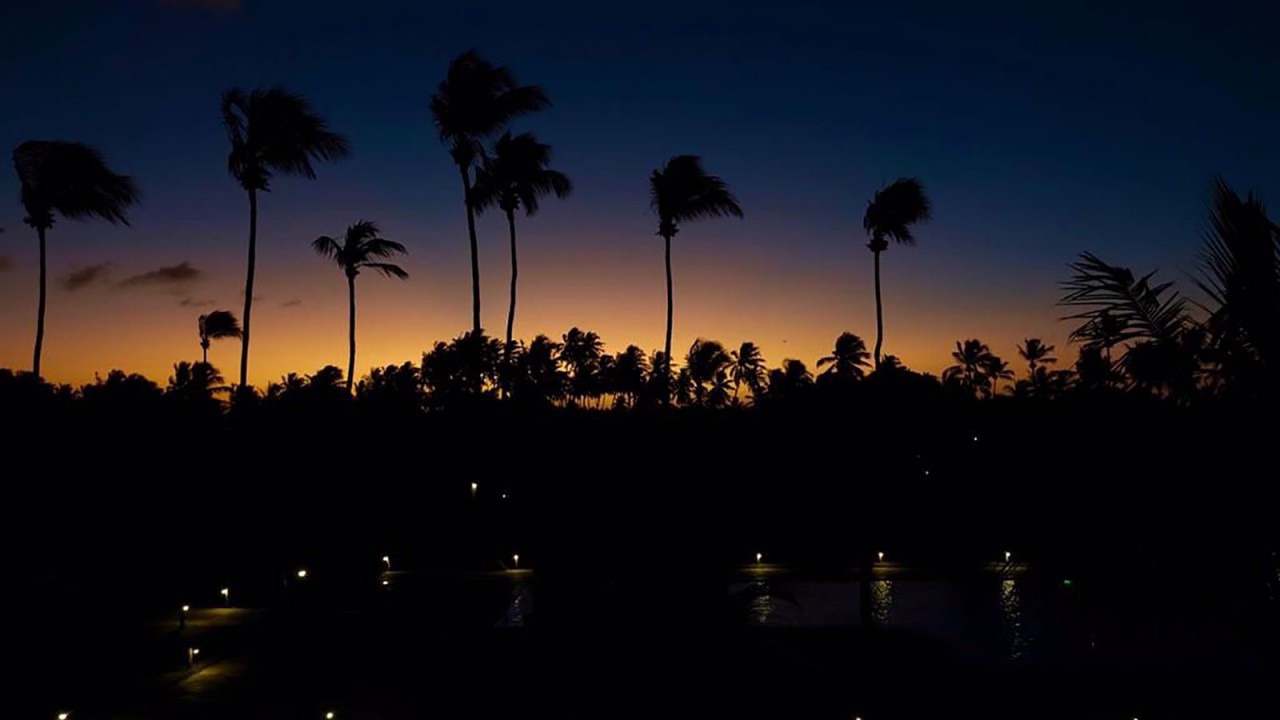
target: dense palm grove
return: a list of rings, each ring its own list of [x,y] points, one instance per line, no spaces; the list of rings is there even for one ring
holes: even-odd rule
[[[389,258],[409,252],[404,245],[381,237],[377,224],[364,219],[351,225],[341,240],[321,235],[311,246],[346,274],[349,293],[349,353],[346,372],[331,364],[309,375],[291,374],[259,391],[247,385],[256,263],[258,200],[276,176],[316,177],[315,163],[345,158],[351,147],[301,96],[279,89],[227,90],[220,107],[229,142],[228,171],[249,200],[248,260],[242,318],[222,309],[197,318],[202,361],[176,364],[166,386],[116,370],[81,388],[48,385],[39,377],[46,301],[46,236],[56,216],[124,223],[139,194],[133,179],[111,172],[99,151],[76,142],[28,141],[13,151],[28,223],[36,231],[40,248],[40,291],[32,373],[0,372],[0,398],[30,402],[127,403],[141,408],[177,405],[207,413],[302,403],[385,405],[418,412],[501,403],[514,406],[601,409],[677,407],[733,410],[807,404],[849,397],[865,387],[972,400],[1136,396],[1187,405],[1219,399],[1252,400],[1276,396],[1280,332],[1280,233],[1257,196],[1240,196],[1220,179],[1214,188],[1196,283],[1206,300],[1191,302],[1168,281],[1113,265],[1086,251],[1072,266],[1062,299],[1078,350],[1075,358],[1037,338],[1027,338],[1003,357],[978,338],[957,340],[951,366],[938,378],[913,372],[891,354],[882,356],[881,255],[893,245],[914,245],[916,225],[931,219],[931,204],[919,179],[901,178],[873,194],[862,221],[873,260],[877,327],[873,352],[855,333],[843,332],[813,370],[796,358],[771,367],[751,341],[734,349],[700,338],[679,358],[671,349],[673,319],[672,240],[689,222],[744,214],[724,179],[707,172],[696,155],[676,155],[650,174],[650,202],[665,249],[667,308],[664,350],[649,353],[634,345],[610,353],[597,333],[571,328],[558,339],[540,335],[527,342],[515,338],[518,267],[516,214],[535,215],[544,196],[569,197],[573,182],[551,166],[551,148],[527,132],[512,136],[508,125],[551,105],[540,86],[519,84],[511,71],[468,51],[455,58],[430,102],[439,138],[461,173],[472,265],[473,329],[449,342],[438,342],[417,362],[375,369],[356,378],[356,277],[365,269],[403,280],[409,275]],[[481,329],[476,216],[494,208],[504,214],[510,242],[510,297],[504,342]],[[211,341],[228,338],[242,342],[238,384],[230,385],[206,359]]]

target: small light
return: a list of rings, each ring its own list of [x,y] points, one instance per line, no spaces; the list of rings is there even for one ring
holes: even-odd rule
[[[470,485],[471,490],[473,493],[477,491],[478,487],[478,483],[474,482],[473,481]]]
[[[382,580],[381,583],[381,585],[385,586],[389,586],[389,580]]]
[[[878,561],[883,562],[885,553],[881,551],[877,553],[878,559]]]
[[[506,493],[502,493],[500,498],[504,500],[507,499],[507,495]]]
[[[384,555],[382,558],[382,561],[389,564],[390,560],[389,556]]]
[[[192,650],[192,654],[195,655],[199,655],[200,653],[200,649],[198,648],[193,648]]]
[[[1011,552],[1006,551],[1004,554],[1006,563],[1010,562],[1011,558]]]
[[[229,595],[229,588],[224,588],[220,589],[220,594],[225,597]]]
[[[1071,586],[1072,584],[1072,580],[1070,579],[1064,579],[1063,581],[1063,585],[1066,586]]]
[[[191,606],[183,604],[181,607],[182,612],[185,613],[189,611]]]
[[[305,579],[308,575],[308,571],[305,569],[299,569],[296,574],[299,579]]]
[[[57,714],[57,720],[68,720],[70,716],[70,712],[61,712]]]
[[[513,554],[512,559],[513,557],[513,564],[514,566],[518,567],[519,559],[519,554]]]
[[[756,559],[756,563],[760,563],[762,560],[763,555],[759,552],[757,552],[755,557]]]
[[[326,720],[333,720],[335,717],[335,713],[331,711],[325,714],[325,716]]]
[[[930,475],[930,471],[929,470],[925,470],[924,473],[925,476],[929,476]]]

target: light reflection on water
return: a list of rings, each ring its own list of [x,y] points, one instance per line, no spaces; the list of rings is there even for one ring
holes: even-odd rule
[[[894,585],[892,580],[883,579],[871,581],[872,616],[877,625],[883,626],[889,624],[894,600]]]
[[[1004,634],[1006,642],[1007,656],[1010,660],[1020,660],[1026,653],[1029,640],[1023,629],[1023,620],[1022,601],[1017,581],[1013,579],[1005,579],[1001,581],[1000,594],[1000,608]]]
[[[533,602],[532,590],[528,582],[521,578],[513,579],[508,602],[503,615],[496,623],[496,627],[523,627],[529,614],[532,610]]]

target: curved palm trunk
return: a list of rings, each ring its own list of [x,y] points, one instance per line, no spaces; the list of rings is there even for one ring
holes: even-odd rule
[[[44,332],[47,292],[46,288],[47,280],[46,253],[46,228],[37,226],[37,231],[39,242],[39,293],[37,326],[33,356],[33,373],[38,379],[41,375],[41,360]]]
[[[510,362],[513,334],[513,328],[517,296],[518,263],[517,259],[516,228],[514,217],[514,211],[510,210],[506,212],[509,226],[511,261],[510,298],[506,329],[506,342],[504,346],[504,360]]]
[[[249,356],[251,319],[256,258],[257,210],[256,190],[250,189],[248,195],[250,210],[248,256],[244,302],[242,330],[242,347],[239,377],[239,392],[245,392],[249,387],[247,380],[248,360]]]
[[[471,200],[472,190],[468,166],[462,165],[460,170],[464,187],[464,199],[469,234],[473,301],[473,333],[477,335],[481,332],[480,310],[481,306],[480,291],[480,278],[478,260],[478,247],[474,211]]]
[[[349,298],[349,359],[346,386],[349,395],[352,390],[355,370],[356,352],[356,310],[355,275],[348,274]]]
[[[668,372],[670,372],[672,327],[673,323],[673,289],[671,259],[671,238],[669,234],[664,234],[665,252],[666,285],[667,299],[667,310],[664,352],[668,362]]]
[[[876,308],[876,325],[877,331],[874,352],[874,362],[876,371],[880,368],[883,336],[883,323],[880,274],[880,258],[881,252],[873,249],[874,261],[874,284]]]

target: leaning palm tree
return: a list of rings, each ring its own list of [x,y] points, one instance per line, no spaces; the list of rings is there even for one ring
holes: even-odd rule
[[[539,142],[532,133],[523,133],[514,137],[508,132],[498,139],[492,152],[477,171],[473,194],[476,214],[495,206],[505,213],[509,229],[511,262],[510,299],[506,328],[504,357],[508,362],[513,347],[512,340],[517,291],[518,264],[517,259],[515,211],[523,207],[527,217],[536,214],[539,208],[539,198],[553,193],[559,198],[566,198],[572,192],[572,183],[564,174],[548,168],[551,154],[550,146]]]
[[[216,310],[206,314],[200,315],[198,319],[198,328],[203,357],[202,362],[208,364],[208,353],[212,340],[226,338],[240,338],[242,333],[239,323],[232,312],[223,310]]]
[[[927,221],[931,216],[930,202],[925,194],[921,181],[915,178],[902,178],[878,191],[868,204],[863,221],[864,228],[870,237],[868,245],[874,256],[874,264],[877,334],[873,355],[876,369],[880,367],[883,338],[883,321],[880,273],[880,254],[889,247],[890,240],[905,246],[911,246],[916,242],[910,227],[919,222]]]
[[[356,346],[356,309],[355,278],[363,269],[372,269],[386,276],[404,280],[408,279],[408,273],[398,265],[377,260],[408,253],[402,244],[380,237],[378,225],[370,221],[362,220],[349,226],[342,241],[324,235],[313,241],[312,248],[319,254],[334,261],[346,275],[349,293],[349,360],[346,378],[346,390],[351,391],[355,374]]]
[[[475,201],[471,178],[471,171],[480,155],[482,141],[502,130],[515,118],[541,110],[551,104],[541,87],[518,85],[513,74],[507,67],[495,65],[482,58],[472,49],[454,58],[431,100],[430,107],[441,142],[449,145],[451,158],[457,166],[462,179],[470,245],[473,310],[473,334],[478,335],[481,329],[478,249],[475,225]]]
[[[653,171],[650,179],[651,189],[651,207],[659,217],[658,235],[664,238],[667,297],[667,318],[664,353],[669,359],[672,333],[673,303],[671,260],[671,239],[678,233],[680,223],[709,218],[731,216],[742,217],[743,213],[736,199],[722,179],[706,173],[698,156],[680,155],[670,159],[662,169]]]
[[[26,213],[25,222],[37,232],[39,244],[39,294],[36,336],[33,355],[33,374],[39,378],[44,333],[47,275],[46,250],[46,232],[54,225],[54,213],[73,220],[102,219],[114,224],[119,223],[127,224],[126,209],[138,201],[138,189],[132,178],[113,173],[98,150],[78,142],[52,141],[25,141],[14,150],[13,159],[21,189],[21,201]]]
[[[313,110],[309,101],[302,96],[277,87],[247,92],[239,88],[223,91],[221,103],[221,112],[231,147],[228,157],[228,171],[247,193],[250,210],[248,256],[244,301],[239,388],[249,388],[247,381],[257,237],[257,194],[270,191],[270,181],[274,173],[315,178],[314,162],[339,160],[349,154],[349,143],[344,137],[330,130],[325,120]]]

